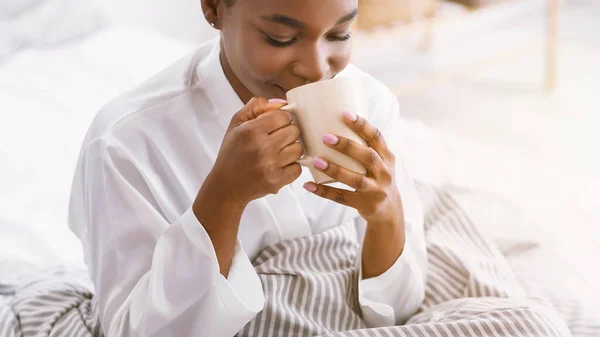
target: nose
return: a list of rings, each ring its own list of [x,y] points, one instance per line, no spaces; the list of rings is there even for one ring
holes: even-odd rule
[[[301,78],[304,83],[310,83],[319,81],[326,78],[331,71],[331,66],[329,61],[330,57],[327,48],[319,47],[319,43],[316,43],[311,46],[304,49],[300,52],[292,70],[295,76]]]

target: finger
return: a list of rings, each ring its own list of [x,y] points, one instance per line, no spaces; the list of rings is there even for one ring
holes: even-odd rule
[[[313,166],[318,170],[337,181],[347,185],[353,188],[357,191],[364,191],[372,188],[374,184],[373,180],[362,174],[357,173],[341,166],[318,157],[313,159]]]
[[[301,174],[302,173],[302,169],[300,165],[296,163],[292,163],[292,164],[286,166],[282,168],[283,173],[282,173],[284,185],[288,185],[295,181]]]
[[[323,143],[332,148],[358,161],[370,172],[377,176],[379,175],[387,169],[385,163],[379,154],[374,149],[362,145],[344,137],[340,137],[329,134],[325,134],[322,139]]]
[[[281,168],[291,164],[295,163],[297,161],[303,156],[304,152],[303,146],[299,142],[295,142],[292,144],[287,146],[280,151],[277,157],[277,161]]]
[[[269,140],[278,146],[278,150],[281,150],[287,146],[291,144],[296,142],[300,137],[300,131],[298,127],[294,124],[290,124],[277,130],[269,135]]]
[[[252,122],[257,124],[260,130],[269,134],[270,134],[292,123],[292,117],[290,113],[286,111],[277,109],[276,110],[272,110],[262,114],[253,121]]]
[[[263,97],[253,97],[245,106],[232,117],[230,124],[230,128],[238,126],[245,122],[256,119],[259,116],[269,111],[273,110],[278,109],[287,104],[285,100],[278,99],[274,99],[268,100]]]
[[[312,182],[307,182],[303,187],[308,191],[314,194],[323,198],[328,199],[340,204],[356,208],[357,204],[356,205],[357,200],[355,192],[348,191],[324,185],[319,185]]]
[[[365,140],[368,145],[376,151],[382,158],[387,160],[390,156],[391,152],[388,147],[382,134],[379,129],[369,123],[366,119],[355,114],[354,113],[345,111],[343,114],[345,123],[362,138]]]

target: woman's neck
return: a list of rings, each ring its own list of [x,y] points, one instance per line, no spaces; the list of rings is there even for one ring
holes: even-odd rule
[[[224,50],[222,40],[221,43],[220,54],[219,56],[220,62],[226,77],[232,87],[238,96],[244,104],[248,103],[254,96],[242,83],[235,74],[229,64]]]

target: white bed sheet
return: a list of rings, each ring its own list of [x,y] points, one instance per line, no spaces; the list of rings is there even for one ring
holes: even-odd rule
[[[538,294],[546,296],[572,296],[587,301],[596,307],[600,297],[600,271],[596,268],[600,252],[600,181],[579,172],[569,171],[517,156],[502,149],[484,147],[472,142],[426,126],[417,122],[405,123],[404,131],[406,160],[415,179],[438,186],[448,186],[455,198],[475,224],[482,229],[503,251],[517,272],[528,278],[536,274],[539,281],[536,285]]]
[[[0,258],[18,257],[28,262],[36,264],[60,263],[82,263],[81,246],[67,226],[67,209],[71,180],[81,142],[94,115],[111,98],[142,81],[194,48],[159,35],[138,31],[124,27],[109,27],[94,35],[53,48],[32,49],[21,52],[0,65],[0,177]]]

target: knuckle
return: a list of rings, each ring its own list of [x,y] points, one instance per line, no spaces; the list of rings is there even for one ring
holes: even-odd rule
[[[298,126],[292,124],[291,128],[293,133],[293,138],[295,141],[299,139],[300,139],[301,133],[300,128],[299,130]]]
[[[250,107],[252,114],[255,118],[259,116],[263,106],[267,104],[268,103],[266,98],[262,97],[254,97],[249,101],[248,106]]]
[[[250,99],[246,105],[248,107],[252,106],[258,103],[258,99],[260,98],[255,96]]]
[[[349,140],[344,138],[340,140],[340,150],[343,152],[347,153],[352,151],[354,146],[352,142]]]
[[[374,196],[375,201],[380,202],[381,202],[387,199],[388,195],[384,190],[379,190],[379,191],[375,193],[375,198]]]
[[[259,106],[264,105],[268,103],[268,101],[265,97],[259,96],[255,96],[248,102],[251,103],[253,104],[251,105]]]
[[[358,119],[359,124],[359,128],[364,131],[368,125],[367,119],[365,118],[359,117],[359,121]]]
[[[392,183],[392,179],[393,179],[391,174],[387,171],[386,171],[381,174],[382,185],[387,187],[388,186]]]
[[[383,140],[383,136],[380,130],[376,128],[375,127],[374,133],[372,139],[375,142],[379,142]]]
[[[280,111],[282,111],[284,116],[285,116],[285,120],[288,124],[292,124],[293,120],[293,119],[292,115],[288,112],[283,110]]]
[[[381,185],[386,187],[390,185],[393,181],[394,173],[393,169],[389,169],[387,165],[383,165],[383,166],[379,172],[378,171],[381,181]]]
[[[292,175],[294,179],[294,180],[300,176],[302,172],[302,169],[300,165],[296,163],[292,165]]]
[[[299,178],[302,172],[302,169],[300,165],[296,163],[297,164],[293,164],[292,168],[290,170],[291,178],[290,176],[289,183],[290,183],[294,181],[298,178]]]
[[[355,187],[360,190],[362,190],[366,189],[367,185],[367,180],[365,176],[363,175],[357,175],[355,179]]]
[[[396,160],[396,156],[393,152],[389,151],[388,155],[389,161],[393,164],[395,164]]]
[[[275,194],[279,191],[280,187],[279,182],[278,184],[279,179],[275,178],[275,175],[270,174],[265,177],[266,181],[266,185],[268,193]]]
[[[372,165],[376,163],[378,158],[378,154],[377,153],[374,149],[370,148],[368,153],[366,157],[366,162],[370,165]]]
[[[294,156],[294,158],[299,159],[304,155],[304,149],[302,145],[298,143],[296,143],[292,146],[294,146],[293,152]]]

